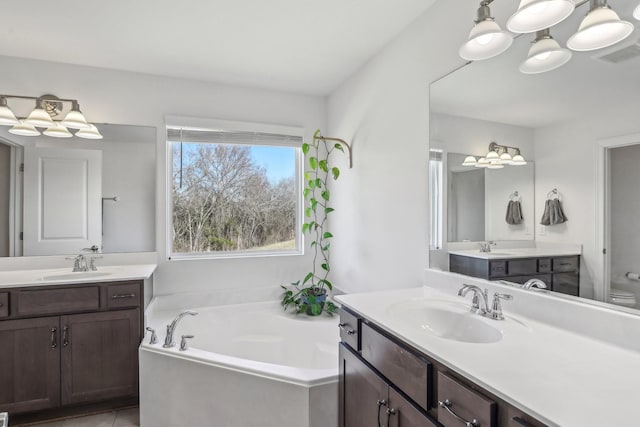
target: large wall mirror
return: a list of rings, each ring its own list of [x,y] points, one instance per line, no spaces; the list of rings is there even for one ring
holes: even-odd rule
[[[92,249],[105,253],[140,252],[155,251],[156,127],[107,124],[97,124],[104,138],[98,141],[76,138],[62,139],[43,136],[35,137],[17,136],[8,132],[6,127],[0,127],[0,253],[1,257],[73,254]]]
[[[640,255],[636,246],[640,238],[640,229],[627,213],[635,210],[638,186],[634,148],[640,144],[640,138],[623,138],[622,146],[612,147],[600,142],[623,135],[640,134],[640,86],[637,81],[640,70],[640,22],[632,17],[637,0],[610,0],[609,5],[624,19],[637,27],[629,38],[613,46],[589,52],[574,52],[570,61],[560,68],[540,74],[523,74],[518,68],[526,58],[535,34],[518,35],[505,53],[487,60],[468,63],[432,84],[430,90],[430,166],[441,164],[440,176],[432,166],[430,172],[432,227],[430,266],[447,269],[447,249],[485,240],[514,241],[527,245],[556,244],[581,245],[580,297],[610,303],[613,288],[626,295],[633,294],[640,303],[640,282],[635,274],[640,272]],[[518,170],[513,165],[500,170],[523,174],[523,178],[505,177],[486,183],[491,171],[475,172],[473,168],[461,166],[466,155],[485,156],[491,142],[519,148],[529,167]],[[551,29],[551,35],[563,46],[579,26],[589,7],[589,2],[576,2],[577,8],[569,18]],[[547,197],[555,188],[561,200],[568,222],[550,226],[540,224]],[[522,198],[525,223],[517,228],[504,224],[506,203],[516,190]],[[502,26],[517,6],[508,2],[493,2],[492,13]],[[489,234],[493,220],[502,221],[499,234]],[[434,190],[434,181],[439,175],[441,194]],[[450,180],[458,181],[458,176],[463,177],[460,191]],[[466,229],[459,229],[460,221],[470,221]],[[432,218],[439,208],[441,219]],[[625,305],[637,309],[639,305]]]

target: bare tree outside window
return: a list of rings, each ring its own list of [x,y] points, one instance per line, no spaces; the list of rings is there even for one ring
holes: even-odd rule
[[[173,254],[203,254],[221,252],[262,251],[290,251],[296,249],[296,220],[297,198],[295,164],[297,148],[282,146],[267,146],[208,143],[172,143],[173,159],[172,172]]]

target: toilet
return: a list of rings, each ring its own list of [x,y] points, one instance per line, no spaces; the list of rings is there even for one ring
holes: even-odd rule
[[[636,307],[636,298],[635,293],[615,288],[612,287],[610,291],[609,300],[610,303],[622,306],[634,308]]]

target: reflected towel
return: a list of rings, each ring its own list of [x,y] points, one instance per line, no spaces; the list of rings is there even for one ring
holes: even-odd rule
[[[545,201],[545,207],[543,215],[540,224],[548,226],[549,225],[561,224],[567,221],[567,218],[563,211],[560,200],[558,199],[550,199]]]
[[[522,211],[520,201],[515,201],[511,200],[513,201],[509,201],[505,218],[507,224],[513,225],[517,225],[522,224],[523,220]]]

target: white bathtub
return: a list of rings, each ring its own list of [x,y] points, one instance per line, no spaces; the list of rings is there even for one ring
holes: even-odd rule
[[[174,332],[175,348],[163,349],[166,326],[182,310],[160,310],[152,303],[147,312],[147,324],[158,330],[158,345],[148,345],[148,334],[140,348],[140,407],[142,427],[254,427],[286,426],[291,427],[337,427],[338,330],[336,317],[311,318],[283,313],[279,302],[262,302],[190,309],[199,312],[198,317],[185,316]],[[194,335],[187,351],[178,351],[181,335]]]

